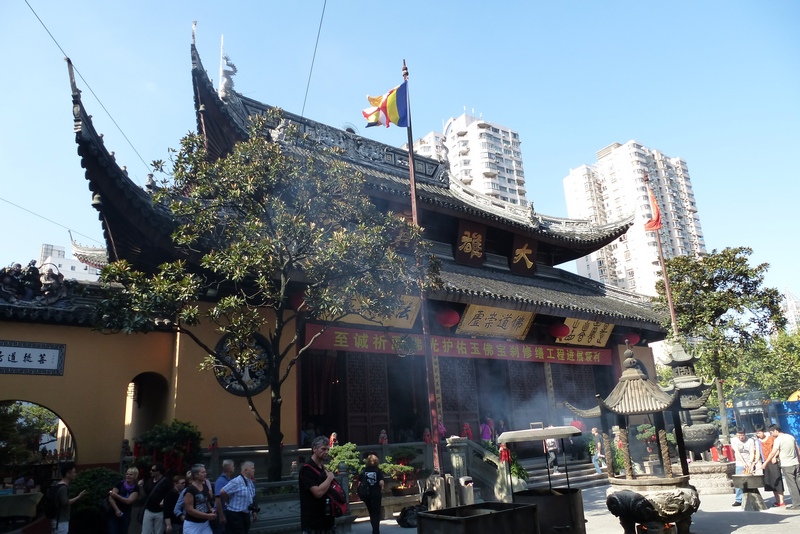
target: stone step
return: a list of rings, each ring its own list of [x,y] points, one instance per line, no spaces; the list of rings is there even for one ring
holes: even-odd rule
[[[553,487],[567,487],[567,475],[563,465],[559,467],[557,473],[551,471],[549,479],[545,460],[541,458],[533,458],[531,459],[523,459],[520,463],[525,467],[528,474],[527,484],[530,489],[539,489]],[[608,481],[605,473],[597,474],[593,464],[587,460],[578,460],[574,461],[568,461],[567,466],[569,474],[569,486],[581,489],[607,485]],[[563,457],[558,460],[563,461]]]

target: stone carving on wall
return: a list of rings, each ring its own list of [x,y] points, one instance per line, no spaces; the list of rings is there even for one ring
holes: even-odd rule
[[[43,273],[36,266],[36,261],[32,259],[24,269],[19,262],[0,269],[0,299],[9,303],[20,305],[49,306],[66,297],[68,293],[68,286],[72,281],[65,280],[64,275],[49,268]]]

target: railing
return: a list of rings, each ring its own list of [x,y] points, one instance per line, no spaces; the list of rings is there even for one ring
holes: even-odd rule
[[[467,440],[467,467],[469,475],[479,482],[481,486],[494,493],[488,500],[495,500],[505,502],[511,502],[513,491],[519,491],[527,489],[527,482],[511,474],[508,462],[501,462],[499,457],[475,442]],[[486,494],[485,498],[490,496]]]

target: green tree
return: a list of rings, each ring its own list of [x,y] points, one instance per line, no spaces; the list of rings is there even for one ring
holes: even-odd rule
[[[304,317],[334,321],[353,312],[377,321],[396,313],[403,295],[418,295],[420,279],[437,280],[434,261],[422,262],[421,229],[394,214],[366,194],[364,176],[341,159],[338,154],[297,133],[289,126],[271,130],[268,126],[282,124],[280,111],[266,117],[252,117],[248,140],[237,144],[227,157],[210,161],[200,135],[188,134],[173,154],[170,166],[154,161],[155,168],[166,176],[155,199],[161,209],[168,207],[176,224],[172,240],[184,259],[162,265],[156,273],[137,272],[124,260],[104,268],[102,281],[119,285],[95,311],[101,327],[107,331],[138,332],[166,329],[186,335],[209,355],[204,366],[227,375],[240,386],[252,415],[265,433],[271,451],[281,451],[281,387],[298,359],[312,346],[313,338],[307,344],[300,333]],[[262,407],[251,390],[250,372],[264,376],[270,391],[269,418],[262,416]],[[208,346],[192,329],[203,321],[210,321],[226,341],[224,345]],[[281,454],[270,454],[270,479],[281,479]],[[204,312],[197,304],[211,292],[218,295]],[[291,307],[289,298],[301,294],[302,305]]]
[[[18,463],[27,462],[33,459],[35,454],[39,452],[40,439],[43,434],[51,436],[51,441],[54,441],[58,420],[56,415],[42,406],[20,401],[13,401],[0,404],[0,465],[7,463]]]
[[[21,409],[20,403],[16,402],[8,402],[0,404],[0,466],[17,463],[22,459],[27,456],[27,451],[18,431],[18,425]]]
[[[48,409],[40,405],[28,403],[22,403],[20,413],[20,432],[22,432],[28,437],[27,441],[34,443],[34,451],[37,446],[47,444],[56,441],[56,434],[58,426],[58,417]],[[49,436],[46,442],[38,443],[42,435]]]
[[[781,293],[776,289],[763,286],[764,276],[769,266],[765,263],[752,267],[748,259],[752,252],[750,248],[738,247],[715,250],[701,257],[679,256],[665,261],[679,333],[689,345],[693,344],[702,356],[697,366],[699,373],[708,372],[717,378],[717,388],[721,414],[725,414],[723,382],[735,378],[745,369],[751,359],[747,356],[757,349],[759,340],[782,329],[786,322],[780,310]],[[665,284],[658,281],[656,305],[666,309]],[[728,440],[727,420],[722,417],[722,440]]]
[[[725,386],[735,393],[744,393],[756,391],[764,392],[769,399],[786,400],[792,393],[800,388],[800,331],[791,334],[784,331],[780,331],[768,340],[764,339],[757,340],[740,361],[740,372],[735,376],[730,376]]]

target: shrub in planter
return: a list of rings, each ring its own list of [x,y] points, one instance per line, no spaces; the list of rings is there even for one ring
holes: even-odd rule
[[[357,476],[363,468],[365,464],[356,448],[356,444],[348,442],[344,444],[334,446],[329,452],[329,461],[326,465],[326,469],[334,472],[338,472],[340,463],[344,463],[347,467],[349,472],[352,477]]]
[[[156,461],[162,462],[169,473],[185,473],[194,464],[199,462],[201,457],[201,434],[196,426],[189,422],[175,420],[170,423],[165,423],[154,426],[151,430],[135,439],[136,449],[141,451],[142,456],[137,457],[136,465],[142,473],[148,473],[150,465]]]

